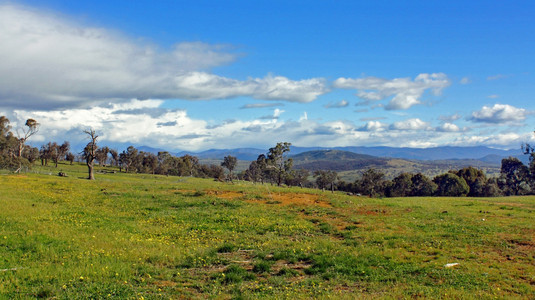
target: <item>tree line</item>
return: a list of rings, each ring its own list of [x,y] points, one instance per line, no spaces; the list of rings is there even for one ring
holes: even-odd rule
[[[402,173],[391,180],[387,180],[385,174],[378,170],[369,169],[353,182],[340,181],[336,171],[320,170],[313,172],[303,169],[294,169],[292,159],[288,157],[291,143],[285,142],[278,143],[264,154],[260,154],[257,159],[251,162],[246,170],[234,174],[238,159],[228,154],[220,165],[199,163],[199,159],[191,154],[178,157],[166,152],[153,153],[141,151],[131,146],[121,152],[106,146],[98,147],[98,136],[93,129],[84,131],[90,141],[78,155],[72,153],[68,140],[61,144],[54,142],[45,143],[39,149],[25,144],[29,138],[39,131],[39,123],[32,119],[27,120],[24,128],[13,131],[6,116],[0,116],[0,168],[12,170],[18,172],[24,167],[29,168],[38,161],[43,165],[48,165],[50,161],[57,167],[59,161],[85,161],[88,167],[88,179],[94,179],[93,165],[118,167],[120,172],[158,174],[170,176],[190,176],[232,181],[236,179],[265,184],[318,188],[323,190],[338,191],[375,197],[438,196],[466,196],[481,197],[535,194],[535,150],[529,145],[523,145],[522,150],[531,158],[528,167],[517,158],[511,157],[502,160],[500,177],[487,178],[483,171],[473,167],[468,167],[458,170],[452,170],[431,179],[423,174]]]

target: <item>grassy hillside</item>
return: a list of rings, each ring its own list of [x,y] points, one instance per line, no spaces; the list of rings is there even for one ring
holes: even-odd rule
[[[0,295],[7,299],[40,297],[62,299],[85,298],[147,299],[176,298],[302,298],[419,298],[535,298],[535,197],[485,198],[404,198],[374,199],[327,193],[313,190],[255,185],[244,182],[228,184],[202,179],[116,173],[96,174],[97,181],[87,181],[84,166],[59,165],[61,168],[37,168],[35,173],[0,176]],[[55,176],[62,169],[69,177]]]

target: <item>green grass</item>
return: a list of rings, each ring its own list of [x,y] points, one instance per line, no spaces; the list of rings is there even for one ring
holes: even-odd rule
[[[223,183],[203,179],[117,173],[95,173],[97,181],[87,181],[85,166],[61,164],[58,169],[51,167],[35,167],[32,173],[17,175],[0,175],[0,298],[11,299],[38,298],[74,299],[87,298],[114,299],[211,298],[348,298],[535,298],[535,197],[471,198],[401,198],[375,199],[297,188],[282,188],[245,182]],[[443,266],[448,263],[460,263],[451,269]],[[67,173],[68,177],[57,177],[59,170]],[[291,201],[300,197],[311,201]]]

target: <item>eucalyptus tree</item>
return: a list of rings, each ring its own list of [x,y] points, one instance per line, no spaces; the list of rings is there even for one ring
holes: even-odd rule
[[[285,142],[280,142],[274,147],[270,148],[267,157],[267,163],[270,169],[274,171],[275,180],[278,186],[280,186],[285,176],[291,169],[294,161],[290,158],[286,158],[287,154],[290,150],[291,143]]]
[[[233,178],[232,173],[232,172],[235,168],[237,164],[237,160],[238,161],[236,157],[229,155],[224,157],[224,160],[221,164],[222,167],[224,167],[229,170],[229,177],[232,183]]]

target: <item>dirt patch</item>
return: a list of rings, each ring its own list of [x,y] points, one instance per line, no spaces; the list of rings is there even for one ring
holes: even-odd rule
[[[309,268],[313,265],[309,262],[301,261],[295,263],[291,263],[287,261],[283,260],[279,260],[274,263],[271,269],[274,274],[278,274],[281,270],[285,268],[294,270],[298,272]]]
[[[285,205],[315,205],[321,207],[333,207],[328,201],[321,200],[319,196],[314,194],[298,193],[274,193],[267,195],[270,199],[265,202],[267,203]]]

